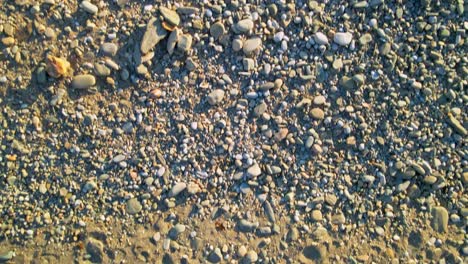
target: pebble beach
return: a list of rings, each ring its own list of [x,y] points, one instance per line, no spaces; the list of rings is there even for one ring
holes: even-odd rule
[[[468,263],[468,196],[465,188],[468,183],[468,82],[468,24],[464,0],[273,0],[153,1],[111,0],[3,0],[0,11],[0,263],[292,263]]]

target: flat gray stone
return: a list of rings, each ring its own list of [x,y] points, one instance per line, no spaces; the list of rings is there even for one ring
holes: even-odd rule
[[[183,51],[181,52],[186,52],[190,50],[192,45],[192,36],[188,34],[181,35],[178,41],[177,46],[178,50]]]
[[[258,164],[256,163],[254,164],[250,167],[247,169],[247,174],[251,177],[256,177],[260,175],[262,174],[260,173],[262,173],[260,168]]]
[[[270,201],[265,201],[263,205],[264,210],[267,217],[270,222],[273,223],[275,222],[275,214],[273,208],[269,202]]]
[[[326,35],[321,32],[318,32],[314,34],[314,39],[317,44],[321,45],[325,45],[329,44],[329,41]]]
[[[185,232],[186,228],[186,226],[182,224],[176,224],[169,232],[169,237],[170,235],[171,239],[177,239],[178,236],[184,232]]]
[[[89,74],[85,74],[81,75],[78,75],[73,77],[71,84],[72,88],[77,89],[87,89],[95,85],[96,84],[96,80],[94,76]]]
[[[233,51],[238,52],[236,51],[240,51],[243,47],[243,43],[242,40],[238,39],[234,39],[232,42],[232,47]]]
[[[243,44],[243,51],[245,55],[250,55],[257,51],[261,46],[262,45],[262,41],[260,38],[256,37],[255,37],[245,41]]]
[[[100,77],[109,76],[111,74],[111,70],[105,64],[101,63],[95,63],[94,68],[95,68],[95,72],[97,76],[102,76]]]
[[[104,55],[111,56],[115,56],[118,50],[118,48],[117,44],[109,42],[108,42],[101,44],[101,51],[102,51]]]
[[[85,0],[86,1],[82,1],[80,5],[81,8],[88,13],[93,14],[99,13],[98,12],[98,7],[90,2]]]
[[[180,23],[180,18],[176,11],[170,9],[165,7],[160,7],[159,9],[162,16],[164,17],[165,21],[166,21],[175,26],[178,26]]]
[[[186,183],[182,182],[178,182],[173,186],[169,192],[169,197],[174,197],[176,196],[186,189],[187,186]]]
[[[170,34],[167,40],[167,50],[170,55],[172,55],[177,44],[177,42],[179,38],[180,34],[180,30],[176,28]]]
[[[160,20],[156,18],[152,18],[148,23],[148,24],[141,43],[141,52],[144,54],[148,53],[151,49],[155,47],[160,41],[166,37],[167,33],[167,31],[163,28]]]
[[[339,45],[342,46],[346,46],[350,44],[353,38],[353,36],[351,33],[347,32],[337,32],[339,33],[335,33],[334,38],[334,42]]]
[[[244,33],[250,31],[254,26],[254,22],[250,19],[242,19],[244,20],[240,20],[235,26],[236,31],[240,33]]]
[[[195,14],[200,12],[199,8],[187,6],[180,6],[182,7],[178,7],[177,10],[178,13],[184,15],[190,15]]]
[[[254,107],[253,113],[255,117],[259,117],[265,112],[267,108],[267,104],[264,102],[259,103],[255,108]]]
[[[434,230],[440,233],[444,233],[448,232],[448,222],[449,218],[448,211],[443,207],[435,207],[431,209],[432,218],[431,225]]]
[[[253,232],[259,225],[259,223],[257,222],[251,222],[247,220],[243,219],[240,219],[238,223],[238,227],[241,232]]]
[[[127,213],[133,215],[133,214],[137,214],[142,211],[142,206],[140,202],[139,202],[137,198],[132,198],[128,200],[126,204],[126,209]]]
[[[207,99],[209,104],[211,105],[215,105],[221,103],[223,99],[225,94],[224,90],[220,89],[216,89],[209,94]]]
[[[220,22],[215,22],[210,28],[210,35],[216,40],[220,38],[221,36],[225,34],[225,29],[224,25]]]

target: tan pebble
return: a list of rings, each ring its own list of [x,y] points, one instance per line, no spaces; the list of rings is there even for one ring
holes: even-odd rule
[[[36,116],[33,116],[32,119],[32,123],[36,130],[36,131],[40,132],[42,130],[41,127],[40,119]]]
[[[315,143],[312,147],[312,151],[316,154],[321,154],[323,151],[322,147],[320,145],[316,144]]]
[[[350,146],[354,146],[356,143],[356,138],[353,136],[351,136],[347,138],[346,141],[347,145]]]
[[[156,88],[156,89],[151,90],[150,95],[151,98],[160,98],[162,95],[162,91],[160,89]]]
[[[6,154],[6,159],[9,161],[16,161],[17,157],[15,154],[8,154],[7,156]]]
[[[113,78],[109,77],[106,78],[106,83],[112,86],[116,85],[115,84],[115,82]]]
[[[315,105],[322,105],[324,104],[326,100],[324,96],[320,95],[318,96],[316,96],[313,101]]]
[[[247,250],[245,246],[243,245],[241,246],[240,246],[237,253],[238,253],[239,257],[243,257],[247,254]]]
[[[311,113],[312,117],[315,119],[321,120],[324,119],[324,111],[322,109],[318,108],[313,108],[310,113]]]
[[[288,133],[288,129],[286,128],[282,128],[275,134],[274,139],[279,142],[280,141],[281,141],[286,138],[286,137]]]
[[[2,44],[6,46],[11,46],[15,44],[15,39],[12,37],[6,37],[2,38]]]
[[[83,74],[85,75],[78,75],[73,77],[71,84],[72,88],[77,89],[87,89],[95,85],[96,83],[95,77],[91,75],[87,74]]]
[[[274,88],[277,89],[281,88],[282,87],[284,82],[283,81],[283,80],[279,78],[275,80],[274,84]]]
[[[321,211],[319,210],[314,210],[313,209],[312,214],[311,216],[313,220],[319,222],[317,221],[322,221],[323,217]]]

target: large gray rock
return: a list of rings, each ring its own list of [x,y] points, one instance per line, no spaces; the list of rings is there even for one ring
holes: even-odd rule
[[[160,20],[156,18],[152,18],[148,23],[148,24],[141,43],[141,52],[144,54],[148,53],[151,49],[155,47],[160,41],[166,37],[167,33],[167,32],[163,27]]]

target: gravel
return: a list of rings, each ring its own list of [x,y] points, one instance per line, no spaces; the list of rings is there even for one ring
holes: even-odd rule
[[[194,262],[259,263],[295,263],[326,262],[348,263],[421,262],[462,263],[466,255],[465,226],[468,213],[465,187],[468,181],[466,146],[467,125],[466,62],[466,29],[463,1],[271,1],[265,4],[254,1],[203,2],[79,1],[6,1],[0,8],[0,98],[1,110],[0,187],[0,261],[23,262],[32,259],[46,263],[94,262],[103,263],[190,263]]]

